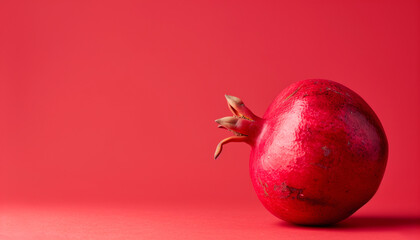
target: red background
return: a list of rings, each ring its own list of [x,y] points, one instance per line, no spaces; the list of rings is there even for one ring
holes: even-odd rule
[[[294,81],[310,78],[326,78],[342,83],[360,94],[374,110],[381,120],[389,140],[390,152],[388,165],[382,184],[374,198],[358,212],[381,214],[420,214],[420,68],[420,1],[366,1],[1,1],[0,6],[0,200],[4,204],[110,204],[114,206],[156,204],[168,206],[179,204],[201,204],[206,209],[217,202],[220,206],[240,204],[260,207],[252,188],[248,173],[249,146],[242,144],[229,144],[216,162],[212,159],[216,143],[230,134],[219,130],[213,120],[230,114],[223,95],[227,93],[241,98],[257,115],[261,115],[279,92]],[[270,222],[277,220],[266,214]]]

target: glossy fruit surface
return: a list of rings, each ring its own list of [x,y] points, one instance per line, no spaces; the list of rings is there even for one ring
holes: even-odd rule
[[[264,206],[274,215],[290,223],[309,225],[322,225],[335,223],[348,217],[370,200],[377,190],[382,179],[386,165],[388,153],[388,143],[382,126],[377,116],[364,100],[350,89],[338,83],[327,80],[315,79],[300,81],[293,84],[280,93],[267,110],[263,118],[259,118],[246,108],[239,98],[227,96],[229,106],[234,116],[216,120],[220,126],[231,130],[236,136],[223,140],[218,146],[215,157],[219,154],[224,143],[234,141],[243,141],[251,145],[250,172],[252,182],[258,197]]]

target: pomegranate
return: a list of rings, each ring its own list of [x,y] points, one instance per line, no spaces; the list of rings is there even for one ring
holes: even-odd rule
[[[258,197],[267,210],[279,218],[291,223],[305,225],[324,225],[336,223],[350,216],[372,198],[379,186],[385,170],[388,154],[388,144],[384,130],[376,114],[360,96],[345,86],[329,80],[313,79],[296,82],[281,92],[270,106],[262,118],[253,114],[239,98],[226,95],[229,109],[233,112],[233,117],[226,117],[216,120],[220,127],[232,131],[235,135],[221,141],[216,148],[215,159],[220,155],[224,144],[231,142],[246,142],[252,147],[249,164],[252,183]]]

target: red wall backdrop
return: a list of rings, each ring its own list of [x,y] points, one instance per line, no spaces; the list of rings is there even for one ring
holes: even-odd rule
[[[390,144],[389,163],[381,186],[377,194],[365,208],[377,211],[420,211],[420,1],[366,1],[1,1],[0,10],[0,196],[1,202],[93,202],[140,203],[150,201],[175,202],[230,202],[258,204],[248,174],[248,145],[229,144],[218,161],[211,159],[217,142],[229,134],[217,129],[213,120],[229,113],[223,95],[228,93],[242,98],[258,115],[262,115],[274,97],[285,87],[295,81],[310,78],[324,78],[337,81],[356,91],[372,106],[384,125]]]

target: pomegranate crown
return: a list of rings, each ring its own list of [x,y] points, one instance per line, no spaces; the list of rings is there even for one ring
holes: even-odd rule
[[[218,143],[214,156],[214,159],[217,159],[222,151],[223,145],[230,142],[243,142],[247,143],[251,145],[256,136],[258,132],[259,126],[262,119],[254,114],[248,109],[240,98],[232,96],[226,94],[225,97],[227,101],[229,110],[233,113],[233,116],[225,117],[216,120],[214,121],[218,124],[218,128],[222,128],[233,132],[234,136],[229,137],[224,139]]]

